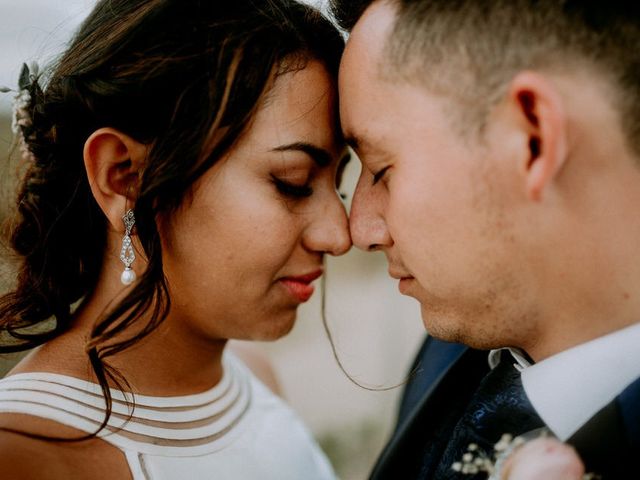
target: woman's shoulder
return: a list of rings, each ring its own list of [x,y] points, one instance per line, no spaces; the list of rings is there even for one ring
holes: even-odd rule
[[[84,433],[51,420],[30,415],[6,412],[1,412],[0,417],[0,475],[4,478],[21,479],[25,480],[47,478],[104,479],[130,478],[129,468],[123,453],[103,440],[97,438],[76,442],[63,442],[54,440],[58,438],[76,438],[84,435]],[[28,434],[52,437],[52,440],[36,438]]]
[[[48,445],[41,441],[13,431],[4,430],[8,428],[15,430],[24,430],[23,419],[18,419],[16,415],[6,414],[0,414],[0,471],[3,478],[22,479],[26,480],[43,478],[45,474],[51,478],[70,478],[67,463],[64,458],[56,454],[56,445]]]
[[[67,459],[60,454],[60,447],[52,442],[47,442],[27,436],[18,432],[31,431],[37,431],[32,425],[39,423],[24,415],[1,413],[0,418],[0,473],[3,478],[28,479],[35,479],[42,478],[46,474],[48,478],[71,478]],[[53,429],[47,428],[48,432]]]

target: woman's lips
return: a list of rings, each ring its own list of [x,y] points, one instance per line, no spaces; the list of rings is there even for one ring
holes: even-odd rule
[[[314,287],[313,285],[295,281],[288,279],[282,279],[281,282],[292,296],[301,303],[303,303],[310,299],[314,291]]]
[[[314,292],[315,287],[310,283],[322,275],[322,269],[305,275],[284,277],[279,280],[293,298],[301,303],[308,301]]]

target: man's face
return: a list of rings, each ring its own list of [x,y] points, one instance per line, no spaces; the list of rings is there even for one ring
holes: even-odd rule
[[[509,216],[504,208],[513,192],[508,186],[510,179],[498,165],[504,165],[506,148],[495,148],[490,136],[484,141],[459,136],[454,124],[455,106],[451,100],[431,93],[424,87],[403,82],[393,82],[380,77],[384,43],[394,18],[394,9],[385,2],[377,2],[370,8],[356,26],[348,43],[341,67],[340,80],[340,107],[343,129],[363,164],[351,211],[351,233],[354,244],[363,249],[382,249],[388,258],[390,275],[401,280],[399,286],[402,293],[415,297],[421,304],[423,321],[431,334],[449,341],[461,341],[474,346],[488,348],[521,343],[519,337],[530,333],[524,312],[529,312],[517,268],[519,254],[511,236]]]

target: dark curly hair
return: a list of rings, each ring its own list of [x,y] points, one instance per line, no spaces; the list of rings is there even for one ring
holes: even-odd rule
[[[20,126],[28,150],[26,172],[18,193],[16,216],[8,221],[10,244],[20,258],[16,289],[0,298],[1,353],[28,350],[64,333],[73,321],[71,306],[91,293],[97,282],[106,245],[107,223],[90,190],[83,161],[83,145],[92,132],[102,127],[113,127],[149,147],[149,153],[140,175],[135,207],[137,233],[149,266],[127,297],[96,321],[85,349],[107,402],[106,417],[98,432],[106,425],[111,411],[110,382],[123,389],[127,382],[105,359],[137,343],[156,328],[167,316],[170,304],[163,268],[158,222],[180,205],[194,183],[230,148],[247,127],[274,77],[285,72],[303,68],[309,59],[320,60],[332,76],[336,76],[344,41],[334,26],[315,9],[292,0],[101,0],[80,28],[64,55],[41,75],[31,75],[25,87],[30,94],[29,119]],[[152,312],[146,325],[132,328],[145,312]]]

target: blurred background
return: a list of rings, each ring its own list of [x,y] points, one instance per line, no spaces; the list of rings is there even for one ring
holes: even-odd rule
[[[393,425],[400,388],[382,392],[365,390],[351,383],[338,367],[322,324],[320,290],[311,301],[301,307],[297,324],[292,333],[282,340],[256,345],[272,362],[287,400],[308,424],[343,480],[358,480],[366,478]],[[325,297],[327,322],[333,335],[339,357],[347,371],[361,383],[370,387],[385,387],[397,384],[404,380],[410,362],[424,335],[417,302],[398,293],[396,282],[388,278],[386,261],[381,253],[371,254],[352,249],[348,254],[337,259],[328,258]],[[15,89],[22,63],[34,61],[44,65],[61,53],[72,34],[94,4],[94,0],[0,0],[0,85]],[[10,124],[13,93],[0,94],[0,166],[2,201],[0,205],[0,219],[4,221],[11,205],[11,195],[19,164],[9,159],[13,142]],[[347,169],[342,190],[350,196],[359,172],[359,162],[355,158]],[[0,266],[2,288],[13,283],[11,270],[4,261]],[[16,356],[0,360],[0,375],[4,374],[16,360]],[[323,2],[307,1],[324,8]]]

